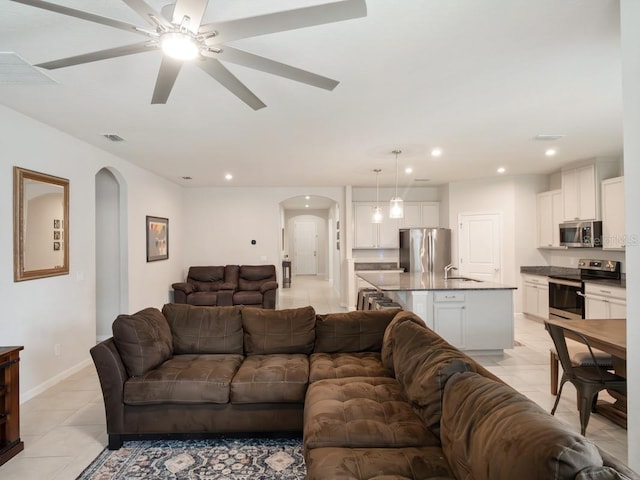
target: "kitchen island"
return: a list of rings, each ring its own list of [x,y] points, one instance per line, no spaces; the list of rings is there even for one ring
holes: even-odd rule
[[[514,347],[513,287],[496,283],[474,280],[462,277],[452,277],[446,280],[441,275],[417,273],[394,273],[382,272],[357,274],[404,308],[413,312],[421,318],[427,326],[435,331],[456,347],[471,353],[495,354]]]

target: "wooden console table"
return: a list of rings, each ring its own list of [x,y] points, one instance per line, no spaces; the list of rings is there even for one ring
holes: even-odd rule
[[[0,466],[24,449],[24,444],[20,439],[19,384],[19,352],[23,350],[23,346],[14,346],[10,347],[0,347]]]

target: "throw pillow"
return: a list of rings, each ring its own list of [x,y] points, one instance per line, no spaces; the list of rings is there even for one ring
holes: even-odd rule
[[[112,328],[114,341],[127,371],[130,376],[140,376],[161,364],[171,356],[173,351],[172,335],[167,321],[161,312],[155,308],[147,308],[131,315],[120,314],[113,323]]]
[[[247,355],[281,354],[296,353],[310,354],[313,350],[315,337],[315,312],[312,306],[302,308],[278,310],[245,307],[242,311],[242,323],[244,331],[244,347]]]

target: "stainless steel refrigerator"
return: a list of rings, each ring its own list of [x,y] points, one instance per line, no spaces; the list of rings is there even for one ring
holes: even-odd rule
[[[439,274],[444,275],[444,267],[451,263],[451,230],[446,228],[410,228],[399,230],[399,266],[407,272],[418,272]]]

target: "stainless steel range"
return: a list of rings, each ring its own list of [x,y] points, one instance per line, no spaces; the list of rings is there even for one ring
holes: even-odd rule
[[[580,319],[585,317],[584,298],[584,280],[617,280],[621,279],[620,262],[607,260],[599,260],[581,259],[578,265],[580,273],[549,276],[549,316],[553,318],[572,319]]]

